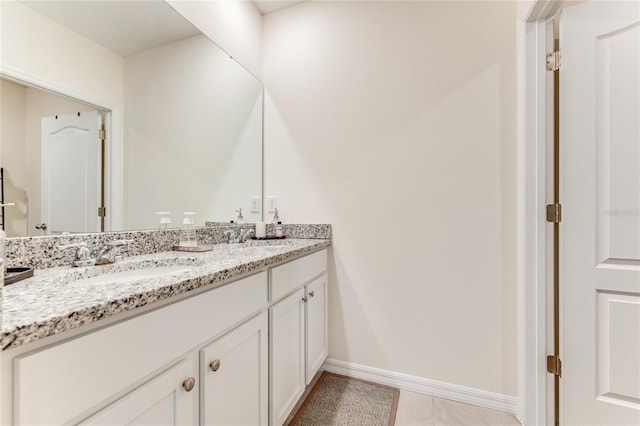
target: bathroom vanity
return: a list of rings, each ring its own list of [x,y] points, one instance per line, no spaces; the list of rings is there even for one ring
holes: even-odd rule
[[[42,269],[32,278],[5,288],[4,322],[2,333],[2,424],[261,424],[282,424],[327,356],[327,249],[330,239],[300,239],[273,246],[215,245],[213,251],[205,253],[168,252],[130,257],[107,267]]]

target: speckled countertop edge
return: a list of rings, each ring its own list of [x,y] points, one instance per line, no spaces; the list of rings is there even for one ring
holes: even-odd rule
[[[4,350],[16,347],[69,330],[183,294],[206,287],[213,289],[229,281],[326,248],[331,244],[331,240],[302,239],[298,240],[287,240],[287,244],[281,247],[256,247],[249,249],[227,244],[216,244],[213,251],[201,253],[173,252],[164,252],[127,258],[120,264],[108,265],[114,272],[127,269],[127,263],[135,262],[148,267],[171,265],[186,265],[188,269],[178,273],[114,284],[79,285],[64,279],[73,273],[75,278],[86,278],[100,272],[101,267],[79,268],[62,267],[37,270],[34,277],[3,288],[2,331],[0,335],[0,347]]]

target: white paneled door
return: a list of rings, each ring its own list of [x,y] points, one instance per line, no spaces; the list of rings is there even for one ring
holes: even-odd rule
[[[563,367],[561,383],[561,423],[567,425],[640,425],[640,1],[592,1],[565,8],[560,19],[560,40],[563,61],[560,70],[561,198],[563,206],[561,233],[561,340]]]
[[[41,182],[42,220],[47,227],[47,233],[58,234],[65,232],[93,232],[100,231],[100,223],[97,210],[100,205],[101,181],[101,139],[98,132],[102,125],[102,118],[100,112],[92,111],[75,114],[42,118]]]

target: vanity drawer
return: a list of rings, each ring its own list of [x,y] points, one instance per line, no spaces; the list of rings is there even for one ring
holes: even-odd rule
[[[271,301],[275,301],[289,293],[299,286],[307,282],[321,274],[327,270],[327,249],[311,254],[280,266],[273,268],[271,272]]]
[[[83,419],[78,416],[91,414],[90,410],[98,408],[117,394],[130,389],[182,355],[265,307],[267,302],[267,272],[258,274],[161,308],[156,310],[40,351],[24,355],[14,360],[14,423],[19,424],[60,424]]]

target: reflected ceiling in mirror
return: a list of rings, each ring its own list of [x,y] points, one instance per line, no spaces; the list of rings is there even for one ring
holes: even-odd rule
[[[206,221],[223,222],[235,219],[241,207],[246,221],[261,221],[261,213],[250,211],[251,198],[262,196],[262,87],[259,81],[163,1],[130,2],[110,1],[46,1],[18,3],[2,2],[2,74],[12,80],[2,82],[2,135],[0,141],[0,163],[5,171],[7,185],[13,186],[3,201],[14,202],[8,197],[15,197],[16,207],[7,209],[7,236],[42,235],[43,231],[34,227],[54,218],[42,209],[43,195],[49,185],[41,176],[42,158],[41,118],[95,109],[105,111],[106,141],[104,176],[105,230],[148,229],[158,228],[159,218],[155,212],[169,212],[174,226],[181,226],[183,211],[196,211],[196,224],[202,225]],[[52,39],[68,44],[61,55],[44,52],[38,56],[39,44],[48,44]],[[45,104],[37,98],[56,97],[29,86],[39,86],[64,95]],[[66,159],[64,166],[72,171],[79,166]],[[86,211],[97,212],[99,206],[89,205]],[[12,132],[5,131],[6,123],[14,123]],[[69,97],[80,100],[80,104],[69,104]],[[18,51],[29,52],[34,56],[26,58]],[[91,43],[105,49],[92,48]],[[93,67],[96,63],[108,66]]]

